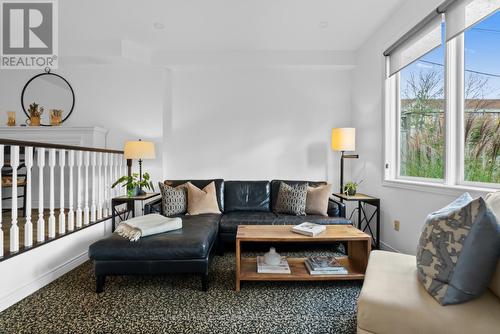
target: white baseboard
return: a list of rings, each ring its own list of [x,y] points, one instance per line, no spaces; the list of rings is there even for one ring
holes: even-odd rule
[[[88,251],[86,251],[76,257],[41,275],[29,283],[17,289],[11,293],[0,300],[0,311],[2,311],[16,303],[35,292],[41,288],[82,264],[88,260]]]
[[[382,251],[383,250],[384,250],[400,253],[402,252],[397,249],[382,241],[380,243]]]

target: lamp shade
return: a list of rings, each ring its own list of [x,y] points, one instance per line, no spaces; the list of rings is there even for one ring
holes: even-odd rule
[[[138,140],[140,141],[129,141],[125,143],[124,152],[124,159],[155,159],[155,148],[153,142],[144,141]]]
[[[337,151],[355,151],[355,128],[333,128],[331,136],[331,144],[332,150]]]

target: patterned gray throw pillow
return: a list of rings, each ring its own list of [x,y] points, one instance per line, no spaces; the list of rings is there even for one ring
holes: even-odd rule
[[[417,261],[418,277],[426,289],[440,304],[445,305],[462,303],[478,297],[485,291],[491,279],[500,255],[500,226],[482,198],[473,200],[469,194],[465,193],[452,203],[440,210],[431,214],[427,218],[419,243],[417,251]]]
[[[275,209],[276,213],[282,213],[296,215],[305,215],[308,184],[306,183],[291,186],[281,181],[280,185]]]
[[[187,209],[187,190],[185,185],[181,185],[174,188],[159,182],[159,186],[162,198],[162,214],[165,216],[171,216],[179,214],[184,214]]]

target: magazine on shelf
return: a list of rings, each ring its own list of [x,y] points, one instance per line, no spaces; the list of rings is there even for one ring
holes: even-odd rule
[[[257,259],[257,272],[259,273],[276,274],[291,274],[291,271],[288,262],[284,256],[281,259],[281,260],[280,264],[276,265],[270,265],[266,264],[263,256],[258,256]]]
[[[326,230],[326,226],[313,223],[309,222],[305,222],[300,224],[293,227],[292,230],[293,232],[298,233],[304,235],[311,236],[313,237],[321,233]]]
[[[346,269],[343,267],[336,270],[314,270],[312,269],[309,261],[307,260],[304,262],[306,267],[310,275],[333,275],[331,276],[338,275],[347,275],[348,273],[347,269]]]
[[[309,257],[307,260],[313,270],[332,271],[343,270],[345,269],[342,265],[337,259],[336,257],[332,256],[312,256],[314,257]]]

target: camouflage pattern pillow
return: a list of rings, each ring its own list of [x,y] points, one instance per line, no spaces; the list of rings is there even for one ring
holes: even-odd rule
[[[482,198],[474,199],[466,192],[452,203],[440,210],[431,214],[427,218],[419,243],[417,251],[417,261],[418,277],[426,289],[440,304],[445,305],[462,303],[478,297],[485,291],[489,284],[500,255],[500,226]]]

